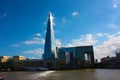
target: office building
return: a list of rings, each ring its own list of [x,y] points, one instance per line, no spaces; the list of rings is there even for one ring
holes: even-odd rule
[[[58,60],[60,61],[60,65],[59,65],[62,69],[64,64],[65,65],[64,68],[66,67],[69,68],[80,68],[81,66],[81,68],[85,67],[89,67],[94,66],[94,59],[93,46],[78,46],[74,47],[63,47],[59,49]]]
[[[47,25],[47,29],[45,41],[45,46],[44,50],[43,59],[53,59],[57,58],[56,48],[54,34],[53,26],[54,22],[53,24],[53,18],[52,13],[49,13]]]

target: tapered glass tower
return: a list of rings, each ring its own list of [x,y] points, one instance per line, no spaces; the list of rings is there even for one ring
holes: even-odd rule
[[[44,50],[43,59],[53,59],[57,58],[56,48],[54,35],[53,24],[53,17],[51,12],[50,12],[48,17],[47,28],[46,36],[45,41],[45,45]]]

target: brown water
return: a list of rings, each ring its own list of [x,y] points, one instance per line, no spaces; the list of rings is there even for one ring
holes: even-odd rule
[[[0,74],[5,76],[6,78],[6,80],[120,80],[120,70],[103,69],[85,69],[83,70],[72,70],[56,71],[52,71],[36,72],[0,72]]]

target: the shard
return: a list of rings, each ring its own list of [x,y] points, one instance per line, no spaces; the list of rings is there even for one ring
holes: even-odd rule
[[[54,25],[53,21],[53,17],[51,12],[50,12],[48,17],[47,28],[45,41],[45,45],[44,50],[43,59],[53,59],[57,58],[56,47],[55,43],[54,32],[53,25]]]

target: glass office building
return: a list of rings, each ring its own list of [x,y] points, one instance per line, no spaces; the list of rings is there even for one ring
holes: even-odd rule
[[[71,68],[84,67],[94,66],[94,57],[93,46],[78,46],[74,47],[65,47],[59,48],[58,59],[60,62],[66,64],[68,68]]]
[[[49,13],[47,27],[47,29],[45,41],[45,45],[44,50],[43,59],[53,59],[57,58],[56,49],[55,40],[54,36],[53,23],[53,18],[52,13]]]

